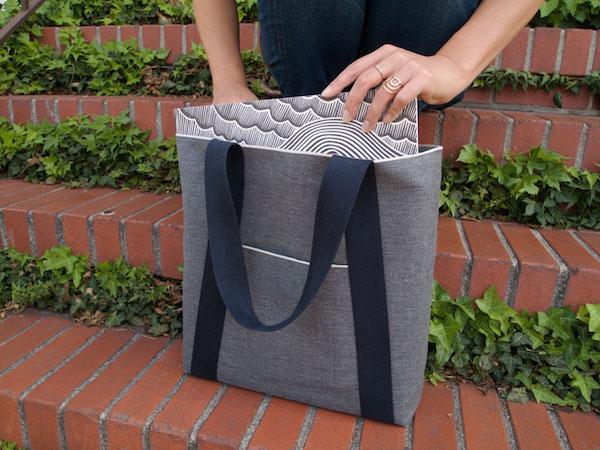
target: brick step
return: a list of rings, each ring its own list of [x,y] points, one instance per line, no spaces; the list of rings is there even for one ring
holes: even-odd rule
[[[421,114],[419,123],[420,139],[422,143],[443,144],[445,157],[455,159],[462,145],[474,142],[491,151],[499,160],[507,148],[518,152],[527,151],[533,146],[544,145],[569,158],[566,162],[578,167],[596,171],[600,170],[596,164],[600,162],[600,116],[512,110],[492,110],[481,107],[458,107],[449,108],[442,112],[430,111]],[[175,135],[175,127],[173,109],[184,106],[209,104],[211,98],[205,97],[191,99],[187,97],[136,97],[66,96],[41,95],[37,96],[0,96],[0,116],[6,117],[13,123],[39,122],[45,119],[55,122],[80,114],[94,115],[107,113],[115,116],[126,110],[140,127],[151,131],[151,138],[160,137],[168,138]]]
[[[559,410],[532,402],[525,404],[506,402],[491,388],[485,396],[476,386],[468,384],[441,384],[435,387],[425,382],[423,397],[412,424],[406,428],[366,420],[188,376],[182,371],[182,343],[180,339],[153,338],[127,329],[104,329],[79,325],[61,317],[31,311],[10,316],[0,322],[0,437],[34,450],[59,448],[80,449],[121,448],[133,449],[152,448],[164,450],[195,448],[221,448],[277,449],[286,448],[327,449],[359,448],[367,450],[404,448],[425,449],[457,448],[458,444],[475,449],[530,448],[557,449],[561,448],[592,449],[600,442],[600,420],[597,415]]]
[[[147,264],[153,272],[165,277],[180,279],[183,260],[182,240],[183,232],[183,215],[181,195],[158,195],[137,190],[121,191],[106,189],[68,189],[58,185],[36,185],[17,180],[0,179],[0,229],[3,245],[36,255],[55,245],[64,244],[72,248],[74,252],[87,255],[95,262],[114,259],[121,256],[132,265]],[[435,277],[453,296],[463,295],[480,296],[489,285],[495,285],[499,293],[514,307],[531,311],[545,310],[551,306],[568,305],[574,307],[586,303],[600,303],[600,232],[585,230],[534,229],[527,226],[503,222],[460,220],[440,216]]]
[[[540,27],[535,28],[525,27],[495,59],[494,65],[501,68],[510,68],[516,70],[526,70],[536,73],[544,72],[549,73],[557,72],[564,75],[583,76],[600,69],[600,45],[597,31],[589,29],[567,29]],[[191,50],[192,43],[201,43],[196,25],[165,24],[167,25],[131,25],[87,26],[79,27],[84,38],[89,42],[103,43],[112,40],[122,41],[135,38],[142,48],[171,50],[170,61]],[[260,51],[260,28],[258,23],[241,23],[240,28],[240,45],[242,50],[255,49]],[[41,39],[43,43],[59,48],[58,32],[61,27],[43,27]]]

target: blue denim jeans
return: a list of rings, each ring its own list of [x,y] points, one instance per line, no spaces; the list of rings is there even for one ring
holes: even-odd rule
[[[259,17],[261,29],[261,48],[266,62],[284,96],[305,95],[320,93],[339,73],[355,60],[387,43],[395,45],[423,55],[434,55],[471,16],[479,4],[480,0],[259,0]]]

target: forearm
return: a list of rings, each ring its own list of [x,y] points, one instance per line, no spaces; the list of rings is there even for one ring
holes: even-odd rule
[[[245,88],[246,84],[244,69],[240,54],[239,39],[239,29],[237,11],[237,6],[235,0],[193,0],[193,6],[200,37],[207,54],[215,91],[229,89],[234,87]]]
[[[445,57],[457,65],[462,74],[464,84],[470,83],[516,35],[529,21],[539,8],[543,0],[484,0],[467,23],[438,51],[437,55]]]

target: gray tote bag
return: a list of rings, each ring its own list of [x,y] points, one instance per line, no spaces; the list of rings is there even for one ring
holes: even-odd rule
[[[366,135],[359,128],[370,98],[362,104],[357,120],[347,124],[341,121],[345,93],[338,98],[326,100],[318,96],[295,97],[176,109],[177,142],[184,206],[184,368],[189,374],[297,401],[405,426],[411,421],[421,396],[425,364],[436,241],[442,148],[417,145],[417,105],[410,104],[399,119],[389,124],[378,123],[376,130]]]

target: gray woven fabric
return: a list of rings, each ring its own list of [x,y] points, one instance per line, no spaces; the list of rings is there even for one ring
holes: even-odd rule
[[[390,334],[394,411],[395,421],[403,426],[410,422],[420,398],[427,350],[427,338],[437,230],[439,185],[441,173],[441,148],[420,146],[419,154],[375,164],[379,202]],[[342,243],[332,268],[317,297],[297,321],[280,331],[269,333],[250,331],[240,326],[227,314],[218,363],[218,379],[223,382],[319,406],[360,415],[354,327],[344,244]],[[322,155],[272,151],[246,146],[244,150],[245,186],[241,241],[246,245],[245,255],[254,306],[260,318],[270,324],[287,317],[297,302],[305,279],[311,246],[316,201],[320,183],[328,158]],[[177,137],[184,206],[184,368],[190,371],[196,317],[207,244],[204,190],[204,157],[208,138]]]

